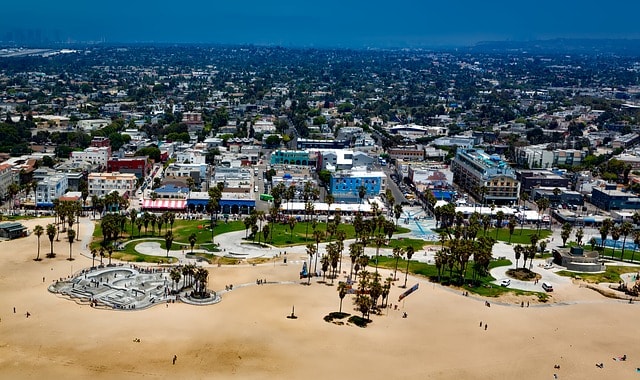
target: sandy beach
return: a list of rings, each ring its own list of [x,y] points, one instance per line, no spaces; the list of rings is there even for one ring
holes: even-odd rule
[[[34,261],[37,245],[35,236],[0,243],[0,378],[13,379],[34,378],[68,379],[163,378],[186,379],[232,378],[245,379],[318,379],[334,376],[355,379],[552,379],[555,372],[560,379],[640,379],[640,349],[637,344],[640,327],[635,321],[640,305],[605,298],[591,290],[572,285],[553,296],[555,303],[521,308],[518,298],[490,299],[491,307],[485,307],[485,299],[462,295],[457,291],[431,284],[427,280],[409,276],[409,285],[420,283],[419,290],[398,304],[398,310],[391,309],[372,317],[373,322],[366,328],[328,323],[322,317],[340,308],[336,287],[318,283],[314,279],[311,286],[301,285],[298,274],[305,256],[291,254],[287,266],[280,260],[274,264],[210,267],[209,289],[220,290],[233,283],[236,289],[225,294],[219,304],[200,307],[178,303],[134,311],[98,310],[48,292],[46,287],[53,281],[90,266],[92,260],[79,254],[89,240],[81,226],[82,242],[74,243],[74,261],[68,261],[69,243],[55,242],[56,259],[44,258],[50,247],[46,234],[41,237],[41,262]],[[343,311],[356,314],[348,294],[343,303]],[[254,285],[257,278],[275,282],[294,282],[289,284]],[[403,289],[393,286],[390,298],[394,305]],[[24,221],[31,230],[35,224],[46,225],[50,220]],[[286,319],[294,305],[298,320]],[[611,359],[624,354],[629,358],[625,362]],[[597,368],[594,364],[604,362],[604,369]]]

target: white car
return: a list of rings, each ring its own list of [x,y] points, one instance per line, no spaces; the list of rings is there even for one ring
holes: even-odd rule
[[[510,285],[511,281],[510,279],[503,279],[502,281],[501,279],[500,285],[504,287],[508,287]]]

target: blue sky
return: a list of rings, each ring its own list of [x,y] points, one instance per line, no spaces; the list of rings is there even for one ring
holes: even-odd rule
[[[587,0],[490,1],[397,0],[393,1],[329,0],[316,2],[283,0],[277,2],[267,0],[223,1],[210,0],[174,1],[158,0],[154,1],[116,0],[101,2],[82,0],[32,0],[4,4],[0,17],[0,40],[37,34],[52,39],[76,41],[141,42],[220,43],[246,43],[291,46],[354,47],[385,47],[466,45],[488,40],[527,40],[557,38],[640,38],[637,16],[640,12],[640,1],[616,0],[610,2]]]

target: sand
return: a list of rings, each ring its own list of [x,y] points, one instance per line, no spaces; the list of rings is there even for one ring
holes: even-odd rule
[[[280,262],[254,266],[210,267],[210,289],[221,290],[228,284],[237,285],[218,305],[200,307],[177,303],[138,311],[98,310],[49,293],[47,287],[51,281],[92,265],[90,259],[77,254],[87,242],[74,243],[74,262],[67,261],[69,244],[64,242],[55,243],[56,259],[43,258],[49,247],[47,236],[41,236],[43,261],[35,262],[37,237],[0,242],[0,378],[103,379],[142,378],[207,379],[211,378],[266,379],[317,379],[335,376],[353,379],[552,379],[555,372],[560,379],[640,378],[634,369],[640,366],[640,350],[637,344],[640,327],[635,321],[640,305],[607,299],[588,289],[570,286],[555,294],[554,299],[563,302],[520,308],[520,298],[490,299],[491,307],[484,306],[484,299],[464,296],[459,292],[410,276],[409,285],[420,283],[420,289],[400,303],[398,310],[386,310],[366,328],[326,323],[322,317],[340,308],[336,287],[312,282],[311,286],[300,285],[298,274],[304,256],[289,254],[289,266]],[[258,285],[237,288],[238,284],[254,283],[257,278],[295,283]],[[343,302],[343,310],[355,314],[350,295]],[[394,305],[403,289],[393,286],[390,299]],[[298,320],[287,319],[294,304]],[[626,363],[611,359],[624,354],[628,357]],[[30,228],[47,220],[24,222]],[[605,364],[603,370],[594,366],[601,361]],[[479,327],[480,320],[489,328]]]

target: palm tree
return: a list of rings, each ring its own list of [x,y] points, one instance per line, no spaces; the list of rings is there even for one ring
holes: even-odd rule
[[[96,267],[95,266],[95,258],[97,254],[97,251],[94,247],[90,252],[92,256],[92,268]]]
[[[612,226],[613,226],[613,221],[609,218],[603,220],[600,229],[599,227],[599,231],[601,235],[601,245],[603,253],[604,253],[604,246],[605,248],[606,239]]]
[[[170,273],[170,277],[172,281],[175,285],[174,286],[174,291],[177,287],[177,285],[180,280],[182,276],[181,271],[179,267],[175,267],[171,269]]]
[[[197,241],[197,235],[194,233],[192,233],[188,238],[189,243],[191,248],[191,252],[193,255],[193,249]],[[172,231],[168,231],[166,232],[170,232]]]
[[[329,222],[330,209],[331,205],[335,202],[335,200],[333,196],[334,195],[328,194],[325,197],[325,203],[326,203],[328,208],[327,211],[327,225]]]
[[[141,236],[141,229],[144,223],[142,219],[138,218],[135,222],[137,228],[139,233],[139,239]]]
[[[496,241],[498,238],[498,233],[499,231],[502,227],[502,223],[505,217],[505,215],[503,211],[501,210],[496,213]]]
[[[55,255],[53,251],[53,242],[56,236],[57,229],[55,225],[56,224],[48,224],[46,228],[46,233],[50,241],[50,252],[47,256],[51,258],[55,257]]]
[[[510,216],[508,220],[509,238],[509,244],[511,244],[512,234],[513,236],[517,223],[516,219],[513,215],[511,216]]]
[[[358,187],[358,193],[360,201],[360,204],[362,204],[365,197],[367,193],[367,188],[363,185],[362,185]]]
[[[349,254],[351,261],[351,265],[349,278],[352,278],[354,267],[358,258],[361,254],[361,248],[362,248],[361,244],[357,243],[351,243],[349,247]]]
[[[378,264],[379,250],[382,245],[386,242],[386,239],[384,235],[380,234],[379,234],[375,236],[376,252],[375,266],[376,274],[378,271]]]
[[[620,232],[623,237],[623,243],[622,247],[621,260],[624,260],[624,254],[626,241],[628,236],[633,230],[633,226],[630,222],[626,221],[621,224],[620,228]]]
[[[633,236],[635,246],[636,245],[632,253],[632,257],[631,259],[632,263],[634,260],[634,256],[636,251],[640,246],[640,230],[635,230],[637,231],[633,231]]]
[[[549,206],[550,202],[548,198],[544,197],[543,197],[536,200],[536,204],[538,208],[539,218],[541,218],[545,211]],[[538,231],[540,230],[541,226],[541,220],[539,220],[538,227]]]
[[[393,276],[393,281],[397,280],[396,274],[400,257],[402,256],[403,252],[402,248],[398,247],[394,247],[392,253],[394,258],[396,259],[395,264]]]
[[[311,262],[312,258],[317,252],[316,248],[317,247],[312,244],[307,244],[306,248],[306,252],[309,256],[308,275],[308,284],[310,284],[311,272]]]
[[[577,244],[581,246],[582,244],[582,240],[584,236],[584,231],[582,227],[578,228],[575,234]]]
[[[288,220],[288,224],[290,229],[290,239],[292,243],[293,241],[292,239],[293,231],[297,222],[297,220],[295,217],[291,216]]]
[[[611,258],[614,258],[615,254],[615,250],[617,245],[617,243],[621,235],[621,230],[619,226],[615,225],[611,228],[611,235],[612,239],[614,242],[612,251]]]
[[[37,237],[37,256],[35,260],[36,261],[40,261],[41,259],[39,258],[40,254],[40,237],[43,235],[44,231],[43,227],[40,225],[36,225],[34,228],[33,232]]]
[[[342,309],[342,304],[343,300],[346,295],[348,290],[347,285],[345,282],[339,282],[337,289],[339,296],[340,300],[340,304],[339,313],[341,313]]]
[[[174,237],[173,238],[173,234],[171,230],[170,230],[166,232],[165,237],[166,252],[167,252],[166,256],[168,259],[168,252],[171,250]]]
[[[403,288],[406,288],[407,278],[408,278],[409,262],[411,259],[414,253],[414,249],[412,246],[408,246],[405,250],[405,253],[407,257],[407,262],[406,266],[405,279],[404,283]]]
[[[395,204],[393,209],[395,220],[396,218],[396,226],[398,225],[399,219],[401,216],[403,211],[402,206],[401,204]]]
[[[76,234],[75,230],[71,229],[70,229],[67,231],[69,244],[69,249],[70,255],[68,260],[70,261],[74,260],[72,256],[72,245],[75,239],[76,235]]]
[[[524,247],[518,244],[516,244],[513,248],[515,254],[516,264],[516,271],[518,268],[518,262],[524,250]]]

